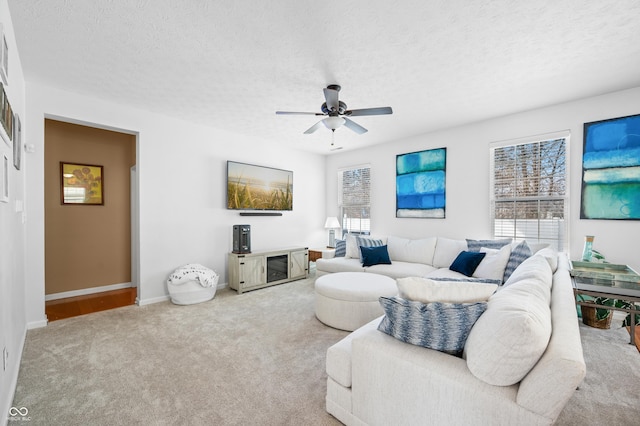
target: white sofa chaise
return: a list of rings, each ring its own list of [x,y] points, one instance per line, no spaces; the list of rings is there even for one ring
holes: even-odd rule
[[[586,371],[583,356],[568,261],[564,253],[554,258],[537,254],[521,264],[513,273],[513,277],[488,300],[487,309],[473,326],[466,342],[464,357],[458,357],[434,350],[405,343],[378,330],[380,317],[358,329],[328,349],[326,362],[327,380],[326,410],[345,425],[405,425],[428,424],[470,425],[540,425],[553,423],[582,381]],[[547,305],[550,334],[539,353],[531,355],[527,333],[515,330],[517,321],[509,320],[509,304],[526,309],[534,292],[547,288],[539,294]],[[522,359],[528,356],[533,366],[523,366]],[[498,317],[506,307],[507,316],[504,320]],[[545,276],[543,269],[547,263],[550,269]],[[526,339],[515,345],[511,339]]]

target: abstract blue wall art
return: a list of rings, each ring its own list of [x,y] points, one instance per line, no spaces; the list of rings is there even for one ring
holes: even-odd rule
[[[607,219],[640,220],[640,115],[635,115],[584,124],[583,164],[581,208],[580,219]]]
[[[446,173],[446,148],[436,149],[397,155],[396,162],[396,218],[445,218],[446,197],[445,193]]]

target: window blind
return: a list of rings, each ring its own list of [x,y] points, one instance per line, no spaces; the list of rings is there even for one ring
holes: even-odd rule
[[[342,221],[342,237],[347,233],[366,234],[370,234],[370,189],[371,185],[370,172],[370,166],[361,166],[353,168],[346,169],[338,171],[338,203],[340,210]]]
[[[566,232],[565,221],[568,207],[566,161],[567,137],[509,145],[493,146],[491,150],[492,168],[491,203],[494,238],[509,238],[531,242],[547,243],[561,251],[566,247]]]

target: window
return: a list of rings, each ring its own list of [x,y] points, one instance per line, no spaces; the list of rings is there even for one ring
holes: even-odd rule
[[[560,251],[565,250],[567,242],[566,218],[568,218],[568,202],[566,161],[569,135],[568,131],[527,141],[515,141],[491,144],[491,212],[494,238],[509,238],[536,243],[546,243]]]
[[[347,169],[338,170],[338,204],[342,221],[342,237],[349,233],[370,235],[370,166],[366,165]]]

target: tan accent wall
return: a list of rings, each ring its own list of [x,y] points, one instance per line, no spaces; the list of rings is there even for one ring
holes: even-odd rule
[[[109,285],[131,282],[131,227],[130,204],[130,169],[135,163],[135,135],[121,133],[46,119],[45,124],[45,295]],[[99,165],[103,165],[104,205],[61,205],[61,190],[60,162]]]

